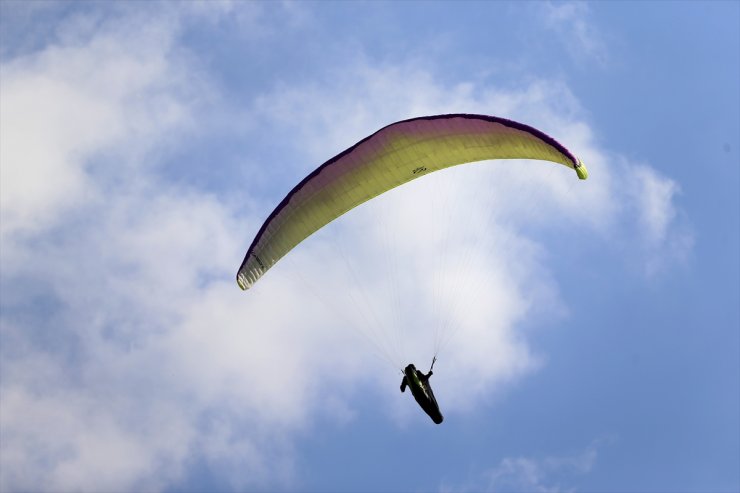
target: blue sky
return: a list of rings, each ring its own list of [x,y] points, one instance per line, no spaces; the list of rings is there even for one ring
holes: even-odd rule
[[[0,292],[0,490],[5,491],[190,491],[727,492],[740,490],[740,332],[739,293],[740,5],[736,2],[547,3],[465,2],[129,3],[1,1],[0,6]],[[299,180],[318,165],[380,127],[403,118],[449,112],[483,113],[512,118],[544,130],[583,158],[592,174],[585,183],[540,163],[470,165],[418,180],[354,211],[304,243],[245,294],[233,279],[246,249],[267,214]],[[366,333],[378,343],[402,340],[400,359],[427,366],[434,332],[441,324],[453,337],[440,353],[432,381],[446,421],[436,427],[399,388],[400,375],[361,338]],[[369,334],[378,325],[394,328],[389,337]]]

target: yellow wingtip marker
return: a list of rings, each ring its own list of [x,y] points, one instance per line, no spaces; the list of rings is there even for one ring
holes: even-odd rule
[[[588,178],[588,172],[585,166],[580,159],[578,159],[578,163],[574,168],[576,172],[579,179],[584,180]]]

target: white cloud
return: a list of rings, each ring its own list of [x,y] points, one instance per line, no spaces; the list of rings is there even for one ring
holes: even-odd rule
[[[236,490],[293,481],[292,445],[295,434],[322,413],[352,423],[357,381],[386,397],[380,406],[403,422],[419,411],[398,397],[398,389],[370,358],[370,346],[357,343],[345,321],[368,333],[377,327],[374,318],[406,329],[407,340],[422,339],[442,314],[457,332],[440,360],[435,381],[445,413],[460,413],[537,368],[540,362],[516,327],[532,317],[564,315],[556,284],[546,270],[549,259],[543,247],[520,232],[516,225],[547,225],[557,213],[566,226],[608,235],[624,217],[646,223],[645,240],[655,249],[672,236],[675,189],[671,181],[643,165],[637,173],[642,179],[617,188],[610,157],[595,144],[575,98],[561,81],[538,81],[514,91],[462,83],[450,87],[440,85],[423,67],[369,66],[361,61],[326,80],[295,87],[283,86],[257,99],[254,112],[295,138],[285,156],[300,150],[304,171],[388,122],[414,115],[442,112],[481,112],[516,118],[544,129],[572,147],[591,165],[592,177],[585,187],[565,170],[546,167],[527,175],[510,166],[488,174],[483,166],[420,181],[364,208],[298,249],[246,295],[238,290],[232,277],[245,248],[243,232],[254,231],[263,219],[205,191],[185,186],[156,170],[174,144],[189,137],[204,99],[214,90],[193,59],[179,48],[177,21],[136,15],[102,23],[77,18],[54,45],[3,63],[2,110],[2,319],[0,490],[157,490],[182,481],[191,462],[205,462]],[[344,234],[344,246],[356,251],[353,269],[366,283],[358,283],[335,252]],[[396,272],[367,266],[386,265],[389,244],[395,251]],[[440,248],[466,254],[441,263],[434,252]],[[407,348],[414,361],[429,357],[428,347]],[[390,294],[384,275],[392,275],[399,288]],[[625,201],[651,213],[635,216]],[[444,186],[441,202],[430,200]],[[344,302],[348,296],[370,302]]]
[[[76,207],[94,200],[104,201],[100,184],[90,183],[90,156],[105,152],[111,153],[127,173],[130,167],[146,161],[139,154],[168,139],[168,130],[176,132],[188,124],[187,104],[192,104],[202,90],[194,73],[185,72],[177,60],[178,52],[172,45],[173,28],[151,22],[141,24],[138,16],[100,31],[92,37],[63,34],[64,43],[4,63],[0,111],[0,123],[3,129],[0,159],[3,163],[0,196],[3,235],[22,229],[32,231],[45,228]],[[129,28],[134,29],[138,36],[122,41]],[[74,25],[87,24],[80,18],[75,18]],[[114,175],[122,171],[111,169],[104,172]]]
[[[549,2],[537,5],[538,11],[542,13],[545,25],[558,34],[562,44],[576,62],[587,63],[594,63],[599,66],[605,66],[609,60],[609,56],[604,39],[603,28],[595,27],[591,18],[589,5],[585,2]]]
[[[87,38],[65,34],[63,42],[3,64],[2,97],[2,243],[3,305],[2,442],[0,446],[0,489],[110,491],[160,489],[177,480],[196,449],[219,456],[227,452],[220,440],[232,445],[230,457],[257,482],[261,471],[275,467],[254,451],[275,438],[269,434],[229,436],[224,428],[194,427],[197,420],[217,403],[200,396],[210,385],[194,390],[181,377],[206,355],[202,352],[180,365],[167,343],[176,336],[189,309],[197,311],[199,295],[214,277],[231,276],[231,260],[238,257],[232,213],[212,197],[155,180],[150,168],[172,141],[187,133],[205,87],[196,67],[188,63],[172,44],[177,26],[134,17],[108,23]],[[186,403],[201,398],[206,401],[191,409]],[[202,439],[196,431],[217,431]]]
[[[645,272],[649,275],[653,275],[678,261],[683,261],[692,249],[694,239],[693,235],[680,211],[675,204],[676,197],[680,195],[680,186],[672,179],[662,176],[650,166],[638,164],[630,167],[630,192],[632,196],[631,204],[636,210],[642,245],[646,255]]]

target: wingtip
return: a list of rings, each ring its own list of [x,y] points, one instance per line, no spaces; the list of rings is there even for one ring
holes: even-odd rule
[[[245,291],[249,289],[249,285],[246,279],[243,275],[244,274],[238,273],[236,279],[237,283],[241,290]]]
[[[574,167],[575,170],[579,179],[584,180],[585,180],[589,177],[588,171],[586,167],[580,159],[578,159],[577,163]]]

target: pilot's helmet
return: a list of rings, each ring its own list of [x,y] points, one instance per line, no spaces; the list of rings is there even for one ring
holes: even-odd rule
[[[409,364],[405,369],[405,371],[406,373],[413,372],[417,369],[415,367],[413,364]]]

